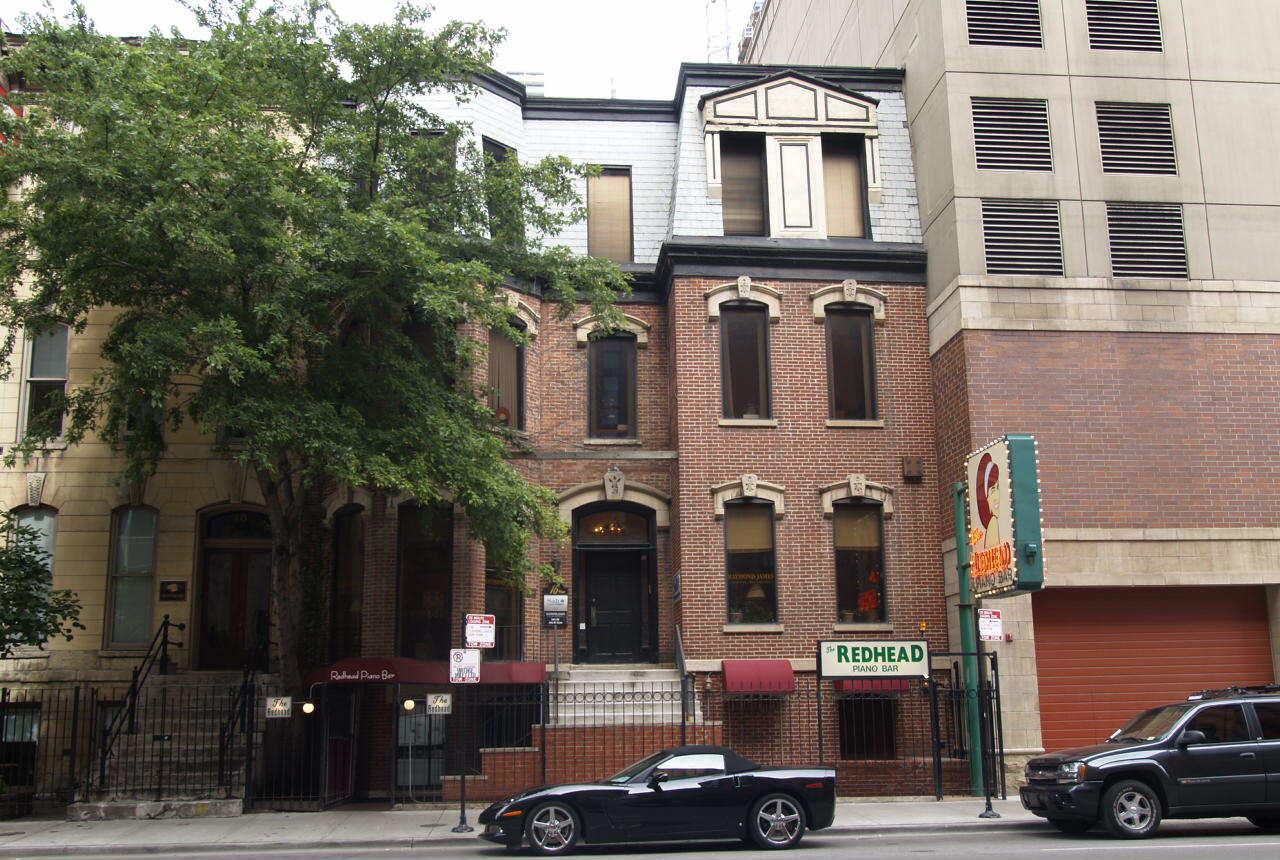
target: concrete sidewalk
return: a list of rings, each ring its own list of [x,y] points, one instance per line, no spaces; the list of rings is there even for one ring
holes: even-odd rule
[[[450,831],[458,821],[457,807],[387,811],[346,809],[309,813],[256,813],[237,817],[151,820],[117,820],[86,822],[55,820],[0,821],[0,857],[27,857],[101,853],[178,855],[191,852],[225,851],[229,853],[289,849],[453,846],[477,841],[477,833],[459,835]],[[1024,811],[1016,800],[995,802],[1001,819],[979,819],[983,801],[968,798],[942,801],[840,801],[832,830],[870,832],[964,828],[999,829],[1033,825],[1040,820]],[[484,806],[469,809],[469,821],[475,827],[475,816]]]

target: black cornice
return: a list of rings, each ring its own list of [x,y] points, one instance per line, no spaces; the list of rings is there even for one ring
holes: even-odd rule
[[[678,237],[670,237],[662,247],[655,273],[655,285],[662,294],[669,290],[671,279],[677,276],[703,276],[733,278],[743,274],[784,279],[852,279],[883,283],[924,284],[926,256],[923,244],[880,242],[862,239],[774,239],[762,237]]]
[[[525,99],[523,114],[525,119],[542,120],[607,120],[618,121],[671,122],[675,120],[672,102],[659,100],[574,98],[554,98],[531,96]]]

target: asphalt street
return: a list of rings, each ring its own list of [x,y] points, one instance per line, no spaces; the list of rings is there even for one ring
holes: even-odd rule
[[[1241,860],[1280,856],[1280,834],[1264,834],[1242,820],[1201,822],[1165,822],[1158,837],[1140,842],[1112,840],[1099,831],[1080,837],[1062,836],[1048,827],[992,830],[958,829],[917,832],[809,834],[799,848],[790,852],[748,850],[737,843],[580,849],[574,856],[588,858],[644,857],[654,860],[757,860],[787,858],[798,860],[848,860],[903,860],[908,857],[971,858],[1013,858],[1038,857],[1061,860],[1085,857],[1190,860]],[[486,844],[448,841],[427,847],[412,849],[269,851],[257,856],[283,860],[330,858],[348,860],[408,860],[412,858],[469,858],[493,860],[510,857],[504,849]],[[192,858],[227,858],[229,853],[183,853],[172,857]],[[136,855],[91,855],[97,858],[140,858]]]

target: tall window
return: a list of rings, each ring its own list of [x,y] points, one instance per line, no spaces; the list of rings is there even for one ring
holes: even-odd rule
[[[630,168],[604,168],[599,176],[590,177],[587,184],[588,228],[588,253],[592,256],[600,257],[621,263],[633,262],[632,200]]]
[[[61,401],[65,393],[68,373],[68,349],[69,329],[65,326],[57,326],[51,330],[34,335],[31,340],[30,354],[26,384],[26,406],[24,419],[24,431],[52,438],[60,437],[63,427]]]
[[[504,333],[495,329],[490,332],[488,367],[490,392],[489,404],[498,421],[518,430],[525,429],[524,389],[525,359],[525,349]]]
[[[590,436],[598,438],[634,438],[636,434],[635,418],[636,402],[635,382],[636,378],[636,339],[630,336],[614,336],[590,342],[589,350],[590,402],[589,406]]]
[[[723,221],[723,231],[725,235],[763,236],[767,234],[767,195],[764,134],[726,133],[720,133]]]
[[[833,510],[835,549],[838,620],[842,622],[884,622],[887,618],[885,600],[882,527],[882,508],[876,504],[837,503]]]
[[[334,576],[331,633],[331,659],[338,660],[361,655],[364,558],[364,518],[362,509],[354,507],[340,512],[334,517],[333,536]]]
[[[721,304],[720,308],[721,322],[722,382],[723,417],[742,419],[769,418],[771,414],[767,333],[768,320],[767,309],[763,304],[751,302]]]
[[[832,237],[864,237],[866,233],[866,215],[863,166],[864,141],[860,135],[823,135],[822,140],[823,167],[828,235]]]
[[[826,312],[830,418],[840,420],[873,419],[876,414],[874,383],[874,326],[870,309],[827,305]]]
[[[450,611],[452,584],[452,546],[453,522],[452,509],[448,505],[428,507],[405,503],[398,508],[398,544],[399,566],[398,601],[399,652],[401,656],[424,660],[442,660],[448,657],[451,639]]]
[[[149,507],[132,506],[116,510],[113,520],[113,534],[110,567],[110,602],[107,647],[117,649],[146,649],[151,637],[154,585],[157,512]]]
[[[510,173],[502,167],[509,162],[515,162],[517,158],[516,150],[489,138],[482,138],[482,147],[485,158],[487,183],[486,204],[490,221],[490,233],[492,237],[510,243],[521,243],[524,237],[523,214],[518,184],[512,179],[508,180]]]
[[[487,656],[497,660],[522,660],[522,645],[523,623],[521,594],[518,588],[503,580],[493,571],[486,571],[485,600],[486,612],[495,616],[495,647]]]
[[[772,503],[746,501],[727,503],[724,508],[728,617],[729,623],[772,623],[777,621],[777,598],[774,541],[774,511]]]

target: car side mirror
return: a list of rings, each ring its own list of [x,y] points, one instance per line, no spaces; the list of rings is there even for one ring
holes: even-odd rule
[[[1204,732],[1192,729],[1189,729],[1182,732],[1177,741],[1177,745],[1181,748],[1197,744],[1202,744],[1207,742],[1207,738]]]
[[[670,778],[670,774],[665,771],[660,770],[652,772],[648,784],[652,788],[658,788],[662,783],[667,782]]]

